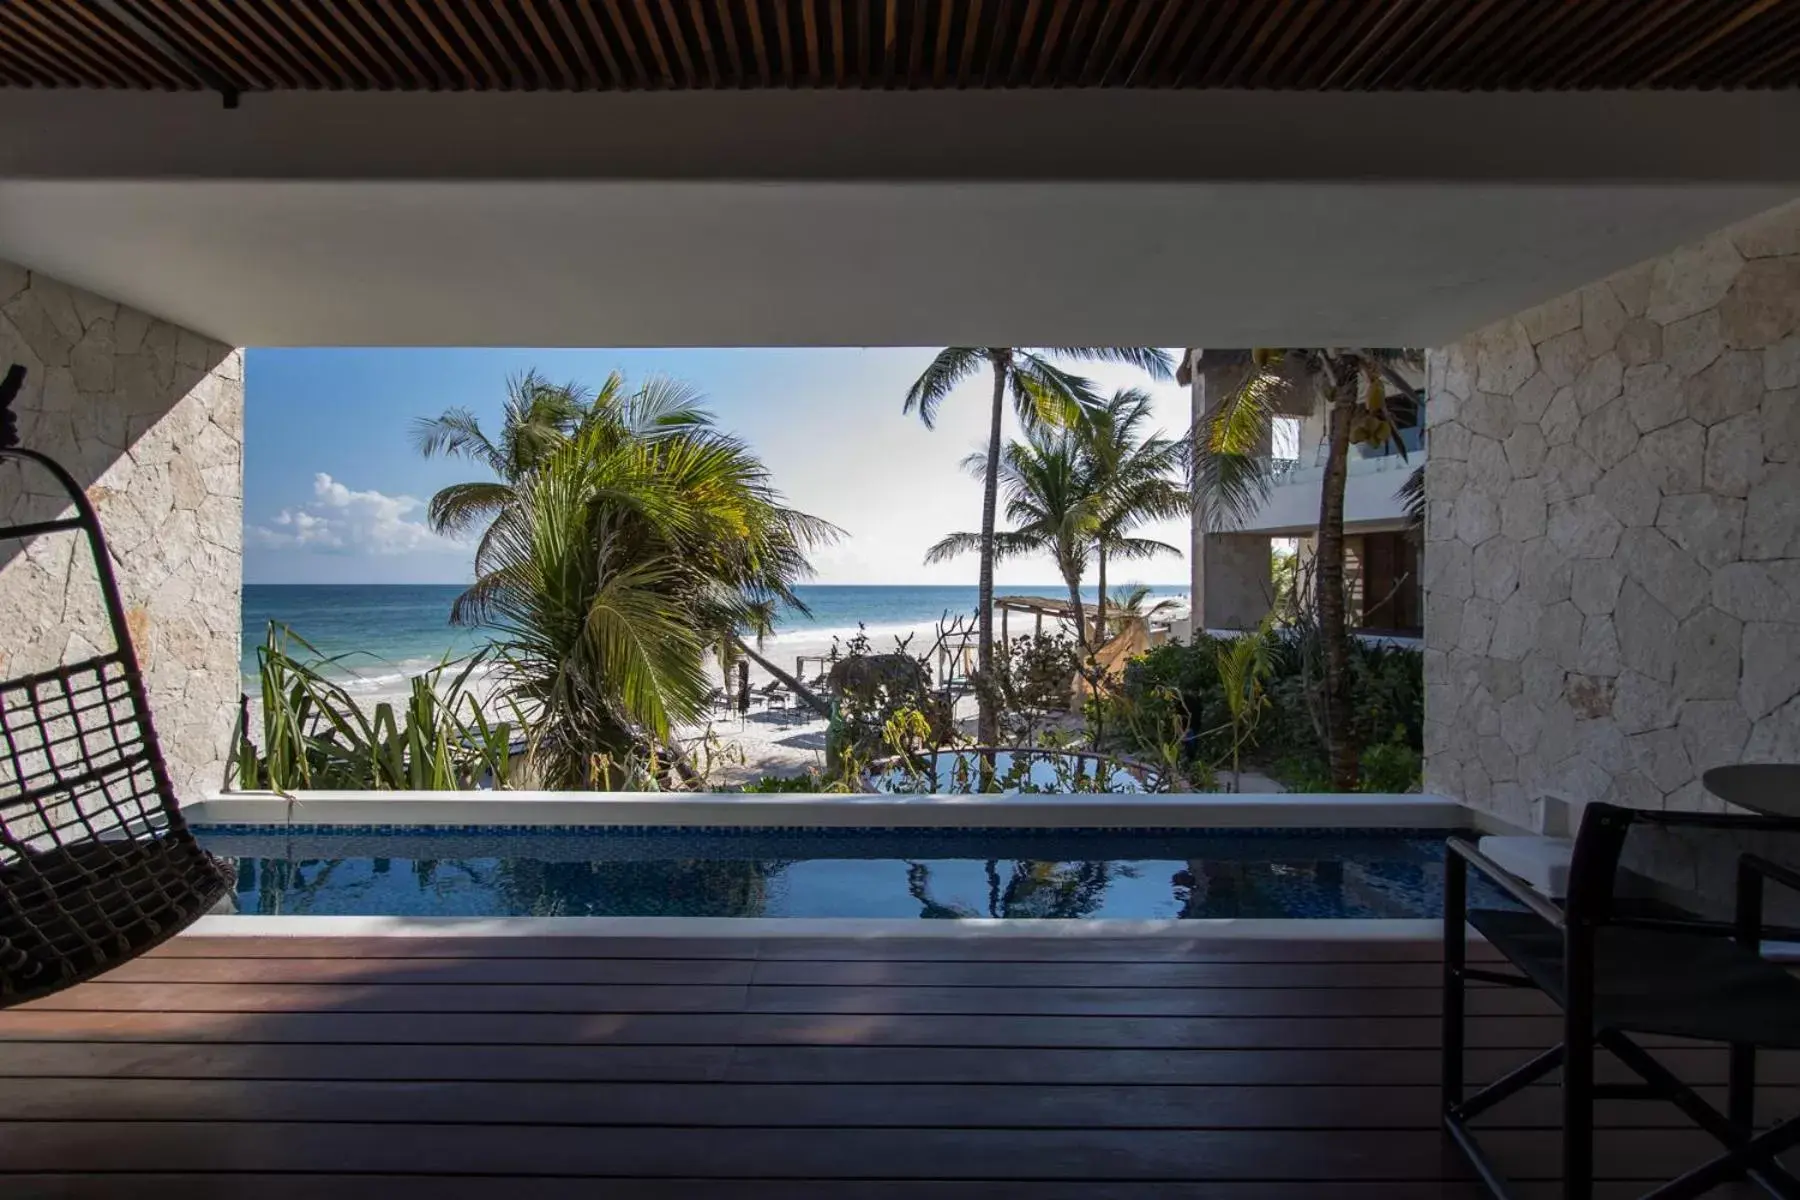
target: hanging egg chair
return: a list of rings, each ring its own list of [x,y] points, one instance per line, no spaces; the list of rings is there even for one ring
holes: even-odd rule
[[[97,516],[82,489],[63,467],[44,454],[17,447],[17,426],[8,406],[22,387],[26,370],[15,364],[0,383],[0,463],[48,473],[68,496],[76,515],[0,526],[0,543],[63,533],[80,533],[93,565],[113,641],[112,651],[0,682],[0,1007],[16,1004],[91,978],[167,940],[212,908],[226,894],[231,881],[222,864],[200,847],[179,810],[152,724],[124,610]]]

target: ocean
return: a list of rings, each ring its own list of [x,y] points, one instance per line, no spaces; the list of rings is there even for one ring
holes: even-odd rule
[[[326,657],[339,660],[339,672],[360,686],[383,690],[445,658],[466,655],[486,642],[486,631],[451,627],[448,614],[460,585],[245,585],[243,589],[243,670],[247,679],[255,679],[257,649],[263,642],[269,621],[284,623]],[[973,612],[978,594],[974,586],[906,586],[806,585],[796,589],[811,614],[786,613],[767,644],[772,656],[798,644],[828,644],[833,636],[848,639],[862,622],[879,650],[891,649],[891,636],[934,623],[946,613]],[[1067,592],[1060,584],[1000,587],[1000,594],[1060,596]],[[1159,585],[1152,590],[1156,598],[1186,598],[1186,585]],[[1029,619],[1014,617],[1013,633],[1029,632]],[[1091,586],[1084,592],[1090,600],[1097,594]]]

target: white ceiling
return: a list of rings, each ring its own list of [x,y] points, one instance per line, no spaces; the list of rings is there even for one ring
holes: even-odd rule
[[[1065,93],[903,96],[815,93],[703,97],[252,96],[234,113],[203,97],[0,92],[0,254],[240,345],[1434,344],[1800,194],[1800,96],[1348,97]]]
[[[1081,184],[0,182],[0,254],[229,342],[250,345],[525,345],[558,346],[1056,344],[1434,344],[1782,200],[1788,193],[1757,184],[1712,188],[1384,184]]]

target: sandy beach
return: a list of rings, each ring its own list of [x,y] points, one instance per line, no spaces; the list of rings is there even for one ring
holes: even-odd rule
[[[678,728],[676,738],[715,787],[737,787],[766,775],[794,777],[825,768],[825,720],[804,705],[771,708],[761,696],[755,696],[749,713],[717,712],[704,721]],[[805,682],[821,673],[817,657],[830,653],[835,635],[841,646],[855,630],[798,630],[766,639],[760,653],[785,671],[795,673],[797,656],[811,658],[801,673]],[[411,684],[403,671],[372,667],[345,685],[366,713],[385,701],[400,709],[407,701]],[[921,654],[936,642],[936,623],[874,627],[868,629],[871,653],[892,653],[898,640],[911,636],[907,649]],[[467,686],[491,719],[507,719],[507,708],[490,673],[477,669]],[[753,661],[749,663],[749,681],[753,694],[773,682],[773,676]],[[261,730],[261,703],[251,694],[251,729]],[[709,669],[723,687],[724,678],[713,661]]]

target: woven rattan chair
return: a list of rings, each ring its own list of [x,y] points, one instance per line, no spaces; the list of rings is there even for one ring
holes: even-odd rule
[[[1764,937],[1792,938],[1793,929],[1764,925],[1764,882],[1800,892],[1800,873],[1755,853],[1739,854],[1735,920],[1710,920],[1661,902],[1618,896],[1619,863],[1632,826],[1679,831],[1701,841],[1753,838],[1760,844],[1800,831],[1800,822],[1780,817],[1633,810],[1595,802],[1587,806],[1571,859],[1567,901],[1560,907],[1509,875],[1466,840],[1450,838],[1446,872],[1442,1083],[1445,1127],[1493,1195],[1507,1197],[1507,1182],[1482,1150],[1469,1122],[1553,1071],[1561,1070],[1563,1197],[1585,1200],[1593,1191],[1593,1105],[1601,1099],[1658,1099],[1670,1102],[1723,1145],[1725,1153],[1644,1195],[1669,1200],[1700,1196],[1728,1180],[1745,1176],[1775,1196],[1800,1198],[1800,1181],[1775,1158],[1800,1143],[1800,1116],[1759,1128],[1755,1111],[1756,1059],[1759,1048],[1800,1049],[1800,979],[1761,953]],[[1563,1040],[1472,1095],[1464,1095],[1464,988],[1469,981],[1539,989],[1563,1012]],[[1673,1036],[1729,1046],[1728,1111],[1722,1113],[1636,1042],[1637,1035]],[[1516,969],[1508,973],[1468,965],[1465,926],[1472,926]],[[1468,871],[1475,871],[1517,901],[1519,908],[1469,907]],[[1595,1049],[1605,1049],[1643,1081],[1622,1086],[1595,1079]]]
[[[112,651],[0,683],[0,1007],[18,1003],[90,978],[162,942],[211,909],[226,892],[230,881],[221,864],[200,848],[179,811],[152,725],[126,619],[96,514],[75,479],[46,455],[19,448],[7,406],[23,384],[24,369],[14,366],[0,385],[0,462],[49,473],[67,494],[76,516],[0,527],[0,541],[79,532],[92,559],[114,643]]]

